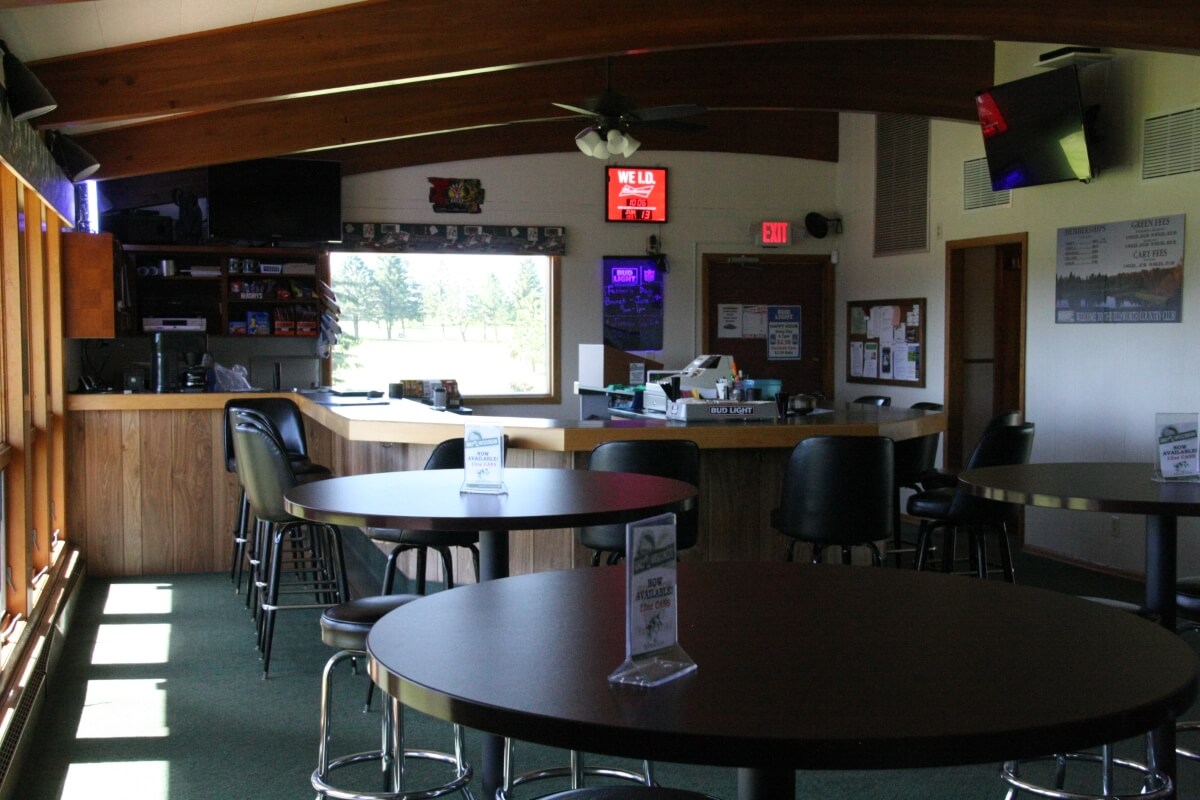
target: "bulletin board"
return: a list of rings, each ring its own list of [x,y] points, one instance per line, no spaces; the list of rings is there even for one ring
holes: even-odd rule
[[[848,382],[870,384],[922,388],[926,385],[925,364],[926,298],[909,298],[847,302],[847,356],[846,373]]]

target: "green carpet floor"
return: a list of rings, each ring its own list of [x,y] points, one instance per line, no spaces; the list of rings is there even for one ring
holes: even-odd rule
[[[15,795],[22,800],[170,799],[251,798],[258,800],[297,800],[314,796],[308,781],[316,760],[319,677],[330,650],[320,643],[317,611],[293,611],[279,616],[270,680],[263,681],[250,616],[224,574],[114,580],[88,578],[59,669],[50,679],[47,701],[34,735],[34,755],[25,761]],[[861,798],[865,800],[999,800],[1005,796],[995,764],[959,768],[860,772],[802,772],[797,777],[798,798]],[[1017,561],[1021,583],[1137,601],[1142,590],[1139,584],[1025,555]],[[361,712],[367,678],[345,669],[337,698],[337,754],[370,749],[378,738],[378,700],[370,717]],[[727,800],[736,797],[736,773],[730,769],[658,764],[660,783],[699,790]],[[448,724],[410,712],[407,718],[409,745],[446,749],[450,743]],[[520,767],[566,763],[563,752],[524,744],[518,751]],[[1182,765],[1180,798],[1200,798],[1200,766]],[[554,786],[544,784],[518,792],[518,799],[543,794]],[[360,787],[374,788],[377,775],[363,770]],[[796,691],[820,691],[797,676]],[[478,738],[468,737],[468,756],[478,752]],[[887,664],[880,664],[879,680],[887,682]],[[471,784],[479,798],[479,777]],[[1136,753],[1135,742],[1123,747]]]

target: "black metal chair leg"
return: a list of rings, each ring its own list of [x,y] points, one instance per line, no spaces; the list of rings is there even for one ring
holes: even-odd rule
[[[1011,583],[1015,583],[1015,572],[1010,541],[1006,525],[1001,525],[999,531],[999,544],[1001,563],[1005,580]]]
[[[427,548],[420,546],[417,550],[416,579],[416,594],[421,595],[426,595]]]
[[[930,546],[931,526],[927,520],[923,520],[919,523],[917,550],[915,558],[915,569],[920,572],[925,568],[928,558]]]

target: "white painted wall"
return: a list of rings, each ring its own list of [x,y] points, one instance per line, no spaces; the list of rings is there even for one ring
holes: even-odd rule
[[[1010,207],[962,211],[962,162],[984,156],[976,125],[939,121],[932,128],[931,250],[928,254],[872,259],[874,121],[869,115],[842,115],[839,203],[847,221],[839,286],[839,314],[846,300],[911,295],[928,297],[928,396],[940,400],[943,388],[945,241],[1028,231],[1027,418],[1037,424],[1033,461],[1151,460],[1153,415],[1158,411],[1200,410],[1200,275],[1200,235],[1191,233],[1186,242],[1183,322],[1176,324],[1055,325],[1053,310],[1057,229],[1062,227],[1180,213],[1200,222],[1200,173],[1144,182],[1140,177],[1141,122],[1144,117],[1200,106],[1200,58],[1122,51],[1113,62],[1103,115],[1107,126],[1104,169],[1092,184],[1068,183],[1014,190]],[[1143,560],[1142,517],[1119,518],[1115,537],[1110,514],[1029,510],[1027,542],[1084,562],[1141,573]],[[997,47],[997,82],[1032,75],[1037,56],[1054,45],[1006,44]],[[1180,520],[1180,566],[1184,573],[1200,570],[1200,527],[1194,521]],[[895,392],[897,404],[909,403],[918,393]],[[940,224],[943,240],[932,237]]]
[[[1187,237],[1183,320],[1180,324],[1056,326],[1053,313],[1056,233],[1059,227],[1180,213],[1200,221],[1200,173],[1145,182],[1140,179],[1141,121],[1145,116],[1200,106],[1200,58],[1173,55],[1120,52],[1112,67],[1104,114],[1108,130],[1106,168],[1092,184],[1071,183],[1014,190],[1011,207],[962,211],[962,163],[984,155],[977,125],[936,120],[931,130],[931,251],[888,258],[872,256],[874,185],[874,119],[872,115],[842,114],[839,164],[721,154],[644,152],[630,162],[671,168],[671,223],[661,227],[601,223],[602,162],[571,154],[454,163],[347,178],[344,191],[345,220],[564,225],[567,229],[562,347],[563,405],[494,408],[497,413],[572,418],[578,408],[569,388],[577,373],[577,344],[601,341],[600,255],[643,252],[647,234],[658,234],[671,261],[666,300],[667,347],[659,357],[668,367],[681,366],[697,352],[699,337],[697,265],[702,252],[753,252],[751,225],[764,218],[802,219],[806,211],[841,212],[844,234],[797,243],[795,252],[826,253],[837,248],[837,354],[845,348],[845,303],[850,300],[914,296],[927,298],[927,386],[923,389],[888,388],[895,405],[943,399],[945,241],[1028,231],[1027,416],[1038,425],[1033,460],[1150,460],[1154,412],[1200,409],[1200,234]],[[1119,518],[1115,537],[1109,515],[1030,510],[1028,543],[1075,559],[1131,572],[1142,571],[1141,517]],[[480,178],[488,194],[482,215],[452,218],[430,212],[427,175]],[[1032,75],[1037,56],[1055,45],[1003,44],[997,47],[997,82]],[[1200,525],[1183,519],[1180,525],[1181,570],[1200,570]],[[843,359],[837,358],[838,396],[849,396]]]
[[[648,235],[657,235],[671,265],[665,287],[665,349],[648,355],[671,368],[683,367],[700,352],[698,264],[703,253],[737,253],[761,251],[753,243],[753,225],[767,218],[792,220],[801,230],[804,214],[814,210],[825,212],[836,208],[837,165],[823,162],[714,153],[640,152],[626,162],[633,166],[666,166],[669,170],[669,223],[662,225],[605,223],[603,219],[604,162],[576,153],[493,159],[373,173],[343,180],[343,219],[349,221],[500,225],[508,224],[565,226],[567,253],[562,262],[563,287],[561,405],[478,407],[484,413],[578,419],[578,399],[571,391],[578,374],[578,343],[602,343],[601,256],[645,253]],[[480,178],[486,193],[482,213],[475,215],[433,214],[428,200],[428,176]],[[832,239],[808,240],[769,252],[828,252]]]

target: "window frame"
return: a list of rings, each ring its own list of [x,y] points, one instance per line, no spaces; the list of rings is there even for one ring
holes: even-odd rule
[[[475,394],[464,396],[464,401],[469,400],[471,404],[502,405],[558,405],[562,398],[561,375],[561,266],[562,258],[558,255],[538,255],[549,260],[548,312],[549,316],[547,344],[548,350],[546,361],[548,393],[541,393],[493,395],[479,395]],[[390,253],[374,250],[349,249],[336,251],[336,255],[346,257],[352,256],[423,255],[419,253]],[[331,385],[335,376],[331,357],[328,361],[328,378]],[[338,287],[333,282],[333,264],[329,263],[329,279],[335,295]],[[475,257],[486,258],[493,254],[478,253]]]

